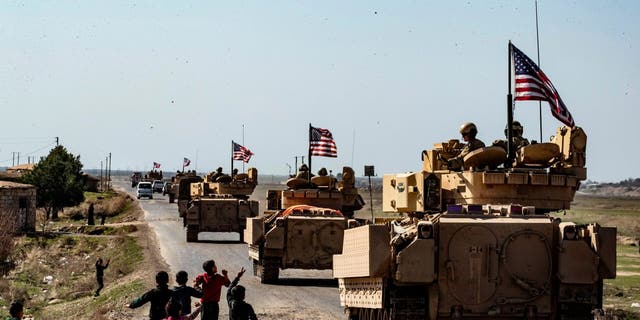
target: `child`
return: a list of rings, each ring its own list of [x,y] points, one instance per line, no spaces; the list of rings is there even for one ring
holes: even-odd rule
[[[196,277],[194,282],[197,289],[201,288],[202,293],[203,295],[201,299],[202,305],[202,313],[201,320],[217,320],[219,316],[219,307],[218,303],[220,299],[222,285],[223,286],[227,287],[231,284],[226,270],[222,270],[222,275],[217,274],[217,268],[214,260],[208,260],[203,263],[204,273]]]
[[[96,272],[96,279],[98,284],[98,288],[95,292],[94,296],[96,297],[100,295],[100,291],[103,289],[104,285],[103,278],[104,280],[104,270],[109,266],[110,260],[109,258],[106,263],[105,265],[104,262],[102,258],[98,258],[95,264]]]
[[[188,273],[185,271],[179,271],[176,275],[176,282],[178,285],[173,288],[173,293],[172,300],[176,300],[182,305],[182,309],[180,315],[187,315],[191,313],[191,297],[200,298],[203,296],[202,292],[192,287],[186,285],[188,278]]]
[[[23,319],[24,311],[24,306],[22,302],[23,301],[17,300],[13,302],[12,302],[9,309],[10,315],[10,317],[6,319],[9,320],[19,320]]]
[[[240,279],[245,271],[244,266],[232,282],[227,292],[227,298],[229,309],[229,320],[257,320],[257,317],[251,305],[244,301],[245,297],[245,288],[241,285],[237,285]]]
[[[192,320],[196,318],[200,312],[201,306],[197,304],[197,306],[194,312],[186,315],[181,315],[181,311],[184,307],[178,299],[171,298],[168,303],[166,308],[168,316],[163,320]]]
[[[156,288],[151,289],[128,305],[129,308],[137,308],[151,301],[151,306],[149,312],[149,320],[160,320],[167,317],[166,309],[165,308],[171,296],[172,292],[168,287],[169,275],[164,271],[159,271],[156,276]]]

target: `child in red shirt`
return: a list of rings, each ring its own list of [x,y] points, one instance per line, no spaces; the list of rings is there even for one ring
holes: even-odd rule
[[[222,275],[218,274],[216,265],[214,260],[206,260],[203,264],[204,273],[196,277],[194,281],[194,288],[201,289],[203,296],[201,299],[202,304],[201,311],[201,319],[206,320],[213,319],[217,320],[219,315],[219,307],[218,303],[220,299],[222,286],[229,287],[230,283],[228,276],[227,270],[222,270]]]

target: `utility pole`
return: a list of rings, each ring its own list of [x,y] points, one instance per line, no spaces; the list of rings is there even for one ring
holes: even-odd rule
[[[109,191],[111,188],[111,162],[112,156],[110,151],[108,158],[109,159],[108,168],[108,184],[107,184]]]
[[[105,157],[105,191],[108,190],[108,183],[109,185],[108,178],[108,157],[109,156]]]
[[[99,191],[103,190],[104,189],[103,174],[103,161],[100,161],[100,184]]]

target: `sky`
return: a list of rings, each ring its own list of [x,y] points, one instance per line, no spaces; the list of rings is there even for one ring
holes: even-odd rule
[[[308,124],[331,130],[337,144],[338,158],[312,158],[312,171],[325,167],[336,172],[350,165],[362,176],[364,165],[374,165],[377,175],[421,170],[420,151],[433,148],[432,144],[459,138],[458,127],[469,120],[478,126],[478,137],[486,143],[502,138],[506,120],[508,84],[508,41],[537,62],[535,1],[27,1],[4,1],[0,3],[0,133],[0,166],[12,166],[19,151],[21,163],[46,155],[58,136],[60,144],[79,157],[87,169],[99,168],[111,152],[113,169],[148,170],[157,161],[166,172],[181,169],[184,156],[193,161],[187,169],[210,172],[220,165],[229,172],[232,140],[245,145],[255,154],[248,164],[265,174],[287,174],[299,156],[308,156]],[[637,139],[640,63],[640,1],[549,1],[539,0],[540,67],[552,81],[576,121],[588,136],[587,151],[588,180],[611,182],[640,177],[640,167],[634,163],[640,156]],[[538,102],[518,102],[513,117],[524,125],[524,136],[541,142]],[[547,141],[561,123],[551,116],[547,102],[542,103],[542,141]]]

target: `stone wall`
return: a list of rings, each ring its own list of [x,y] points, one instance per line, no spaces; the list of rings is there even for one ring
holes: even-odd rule
[[[36,190],[33,186],[21,184],[16,184],[14,185],[4,185],[0,186],[0,210],[14,215],[17,222],[16,232],[35,232],[36,194]]]

